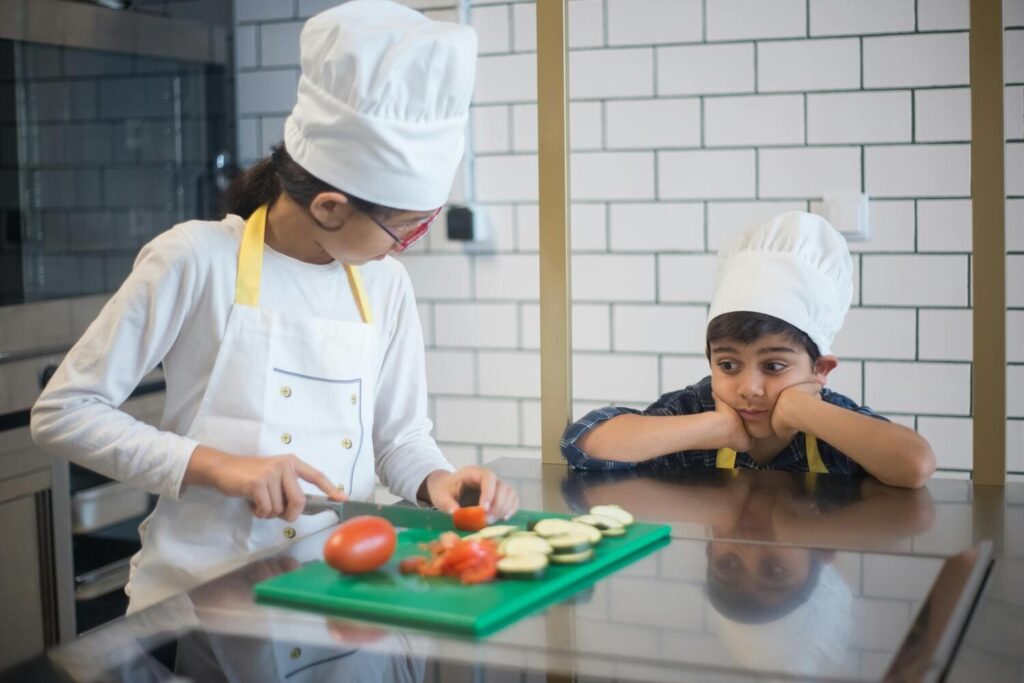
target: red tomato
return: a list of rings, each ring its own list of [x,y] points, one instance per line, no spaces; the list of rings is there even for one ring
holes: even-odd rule
[[[459,574],[482,560],[497,556],[496,547],[493,542],[485,540],[474,540],[472,541],[463,541],[445,554],[445,564],[450,574]]]
[[[402,574],[413,574],[418,573],[419,569],[427,562],[427,558],[420,556],[411,556],[402,560],[399,565],[399,569]]]
[[[486,512],[482,506],[471,506],[456,509],[452,514],[454,526],[460,530],[469,531],[477,531],[487,526]]]
[[[475,565],[467,568],[460,572],[459,579],[462,584],[474,584],[487,582],[495,578],[497,574],[497,560],[492,556],[478,561]]]
[[[374,570],[388,561],[393,554],[396,544],[396,533],[392,524],[383,518],[374,516],[360,516],[351,519],[339,526],[330,536],[324,546],[324,559],[328,565],[346,574],[359,574]]]

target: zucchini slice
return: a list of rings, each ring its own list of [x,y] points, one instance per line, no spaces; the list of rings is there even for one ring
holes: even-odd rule
[[[492,525],[484,528],[463,538],[470,539],[495,539],[502,538],[517,530],[518,527],[511,525]]]
[[[510,533],[506,538],[528,537],[537,538],[541,537],[537,533],[533,531],[528,531],[518,530]]]
[[[501,576],[508,579],[536,579],[542,577],[548,565],[548,556],[540,554],[522,554],[506,557],[498,561],[497,566],[498,571]]]
[[[544,539],[537,536],[518,536],[507,538],[501,542],[498,549],[500,553],[507,557],[519,555],[550,555],[553,551],[552,546]]]
[[[633,515],[624,509],[617,505],[599,505],[590,508],[590,514],[610,517],[617,520],[624,526],[629,526],[635,522]]]
[[[592,549],[588,549],[582,552],[569,554],[555,554],[550,557],[550,562],[558,564],[578,564],[586,562],[590,560],[594,554]]]
[[[573,528],[571,524],[568,520],[557,518],[547,518],[536,521],[532,526],[532,530],[540,536],[545,538],[550,537],[563,535],[572,532]]]
[[[593,545],[599,544],[603,536],[601,530],[593,526],[586,524],[573,521],[569,523],[573,526],[570,533],[581,533],[587,536],[589,541]]]
[[[562,535],[548,538],[547,541],[550,545],[554,554],[576,554],[591,550],[591,544],[588,536],[582,533],[567,533]]]

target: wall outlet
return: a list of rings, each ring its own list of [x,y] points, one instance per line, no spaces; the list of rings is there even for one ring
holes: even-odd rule
[[[451,205],[447,211],[447,233],[448,239],[453,241],[474,242],[487,241],[489,234],[485,212],[479,207],[472,205]]]

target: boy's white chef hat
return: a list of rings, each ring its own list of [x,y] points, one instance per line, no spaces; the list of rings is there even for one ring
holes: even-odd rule
[[[822,567],[816,586],[803,604],[777,620],[756,624],[743,623],[725,616],[712,606],[710,610],[714,627],[732,655],[741,665],[758,670],[768,669],[802,677],[813,677],[839,673],[847,655],[852,625],[852,592],[832,563]]]
[[[316,15],[307,21],[300,36],[301,68],[297,101],[285,124],[285,147],[296,162],[316,177],[337,188],[374,203],[393,208],[422,211],[434,209],[446,202],[464,151],[464,131],[475,78],[476,33],[468,26],[430,20],[416,11],[386,0],[354,0]]]
[[[785,213],[758,227],[744,233],[719,253],[715,288],[709,311],[708,322],[724,313],[747,311],[770,315],[789,323],[804,332],[814,341],[822,355],[830,354],[832,342],[842,325],[852,299],[852,262],[845,239],[822,217],[804,212],[795,211]]]

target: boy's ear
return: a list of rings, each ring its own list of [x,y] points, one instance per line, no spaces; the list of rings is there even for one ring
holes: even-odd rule
[[[816,380],[823,386],[825,386],[828,375],[837,367],[839,362],[837,356],[827,355],[825,356],[820,356],[815,363],[813,369]]]

